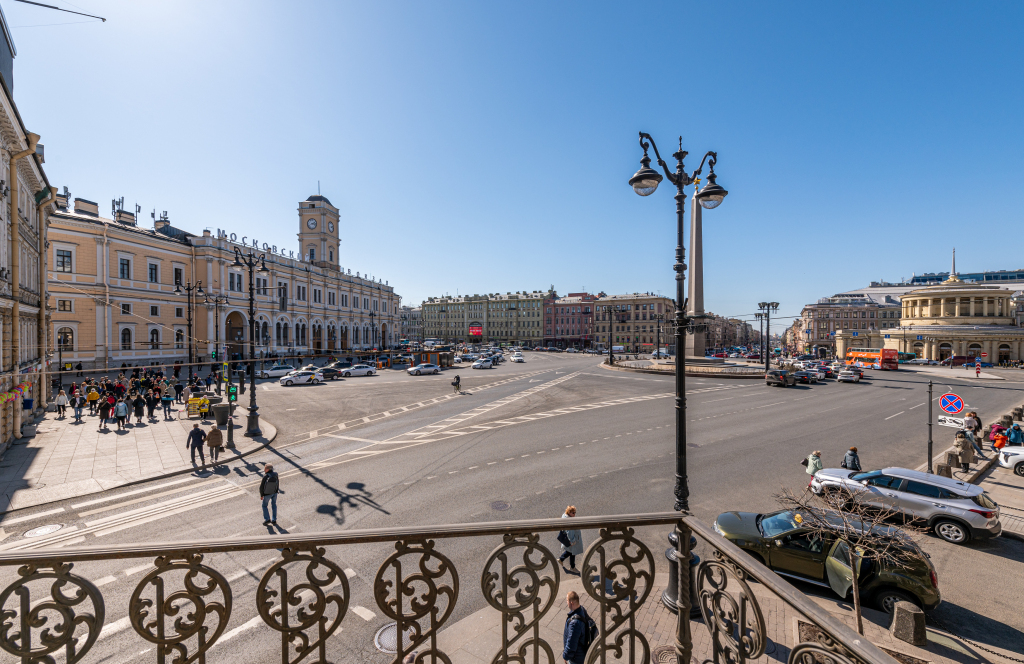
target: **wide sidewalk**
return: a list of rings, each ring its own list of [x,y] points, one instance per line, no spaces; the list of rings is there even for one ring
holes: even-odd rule
[[[70,407],[65,418],[58,418],[56,412],[48,412],[39,420],[35,437],[16,440],[0,458],[0,512],[26,508],[85,495],[140,481],[189,472],[194,469],[186,443],[188,431],[198,422],[208,432],[215,420],[186,419],[183,404],[175,404],[173,418],[165,419],[159,408],[153,421],[144,416],[141,424],[131,424],[118,432],[115,422],[102,429],[98,427],[98,416],[90,416],[86,408],[82,423],[76,423]],[[243,437],[246,414],[245,408],[237,408],[234,417],[233,437],[235,447],[223,449],[219,462],[234,459],[270,444],[277,435],[276,427],[261,417],[260,424],[263,435],[255,438]],[[203,448],[209,463],[209,448]],[[228,427],[222,426],[226,440]]]
[[[865,638],[902,661],[941,664],[986,662],[993,661],[982,650],[930,625],[927,629],[927,645],[920,648],[895,639],[888,632],[890,617],[882,612],[863,608]],[[486,664],[493,661],[502,644],[501,615],[496,609],[488,607],[473,613],[438,634],[438,648],[446,653],[454,664]],[[788,662],[791,649],[799,642],[807,640],[806,630],[812,628],[808,620],[759,584],[752,582],[751,587],[765,620],[767,642],[764,654],[751,663]],[[652,663],[675,661],[674,651],[676,618],[660,601],[667,581],[667,573],[657,573],[654,580],[652,591],[636,616],[636,627],[649,643]],[[550,645],[557,661],[561,660],[562,635],[566,616],[563,599],[569,590],[576,590],[592,618],[599,619],[600,607],[585,593],[580,577],[561,575],[555,603],[540,623],[540,638]],[[693,646],[693,663],[712,659],[712,638],[701,617],[690,624]],[[855,631],[856,619],[850,602],[808,595],[817,605]],[[524,635],[508,649],[514,654],[528,636]],[[514,621],[510,621],[508,633],[514,635]],[[1011,655],[1011,651],[995,648],[1003,655]],[[614,661],[628,661],[625,654]]]
[[[1003,536],[1024,540],[1024,477],[1018,476],[1011,470],[994,464],[990,469],[983,474],[977,483],[987,492],[1000,507],[1000,518],[1003,528]]]

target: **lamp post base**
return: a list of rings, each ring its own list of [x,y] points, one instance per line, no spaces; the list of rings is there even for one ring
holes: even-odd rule
[[[262,432],[259,426],[259,416],[255,408],[251,408],[247,418],[247,428],[244,434],[244,436],[251,438],[261,436]]]

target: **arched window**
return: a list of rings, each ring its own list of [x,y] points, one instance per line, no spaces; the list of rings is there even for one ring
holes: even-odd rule
[[[132,346],[132,336],[130,328],[124,328],[121,333],[121,350],[131,350]]]
[[[316,260],[316,251],[315,247],[309,247],[309,260],[312,261]]]
[[[355,344],[359,344],[360,342],[360,331],[358,327],[354,327],[353,330],[353,343]]]
[[[275,326],[275,345],[282,345],[282,325],[280,321],[278,321]]]
[[[175,330],[175,349],[183,349],[184,347],[185,334],[183,330]]]
[[[269,344],[269,334],[268,323],[264,321],[262,324],[261,333],[261,344],[265,345]]]
[[[159,331],[155,329],[150,331],[150,343],[151,349],[158,350],[159,348]]]
[[[66,352],[70,352],[74,350],[74,330],[69,327],[61,327],[57,333],[57,339],[59,350]]]
[[[333,249],[329,249],[329,262],[333,263],[334,261],[334,254]]]
[[[289,342],[289,326],[287,322],[284,322],[282,328],[282,340],[285,345]]]

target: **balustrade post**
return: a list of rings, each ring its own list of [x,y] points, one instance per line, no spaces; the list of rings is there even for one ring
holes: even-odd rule
[[[690,664],[692,653],[692,639],[690,629],[690,613],[692,606],[691,571],[689,563],[691,552],[691,530],[681,519],[676,526],[675,532],[677,540],[676,558],[677,562],[677,593],[676,602],[677,606],[676,653],[677,664]]]

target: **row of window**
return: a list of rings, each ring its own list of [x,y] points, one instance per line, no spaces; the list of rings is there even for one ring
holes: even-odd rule
[[[817,311],[815,317],[820,319],[829,318],[876,318],[876,311],[852,311],[854,312],[846,311],[842,312],[842,317],[839,312],[823,311]],[[878,312],[878,318],[898,318],[898,312],[895,310]]]

